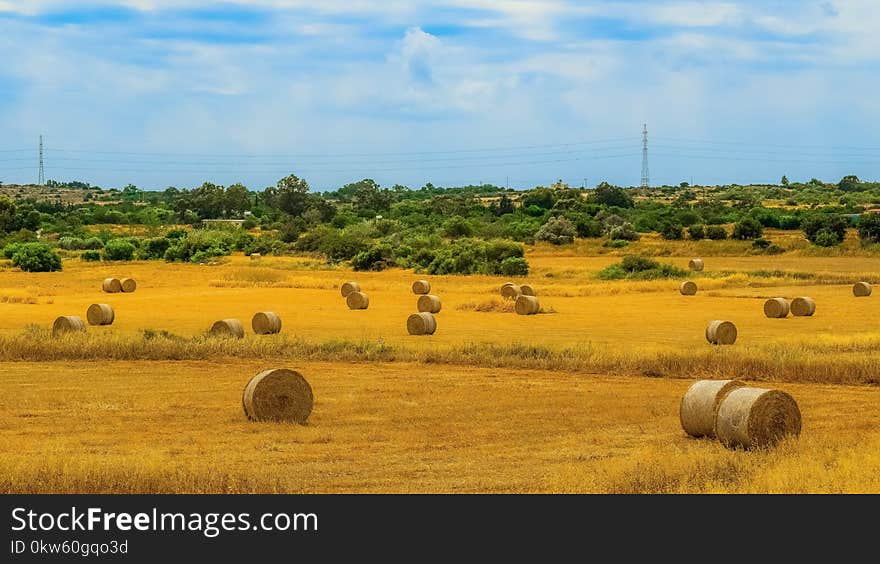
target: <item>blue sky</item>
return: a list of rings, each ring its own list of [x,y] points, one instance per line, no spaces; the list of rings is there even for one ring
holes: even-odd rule
[[[638,184],[641,167],[641,126],[648,123],[651,183],[741,183],[818,178],[832,182],[851,172],[867,179],[880,179],[880,8],[875,0],[677,2],[651,1],[606,2],[553,0],[364,1],[255,0],[247,2],[200,2],[185,0],[137,0],[77,2],[46,0],[0,0],[0,182],[35,181],[37,136],[44,134],[47,178],[78,179],[109,187],[131,182],[143,188],[192,187],[206,181],[262,189],[291,172],[306,178],[318,191],[370,176],[383,185],[456,185],[485,182],[522,188],[563,180],[573,185]]]

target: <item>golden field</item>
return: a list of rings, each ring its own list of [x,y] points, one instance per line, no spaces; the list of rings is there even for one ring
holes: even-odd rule
[[[674,254],[676,244],[648,238],[630,248],[606,254],[591,244],[528,249],[532,283],[548,313],[521,317],[505,311],[497,291],[504,278],[481,276],[428,277],[443,303],[435,336],[407,336],[405,317],[415,311],[411,272],[356,273],[304,258],[265,257],[258,262],[236,255],[211,266],[152,262],[90,264],[68,258],[63,272],[29,274],[0,268],[0,492],[880,492],[880,416],[877,411],[880,353],[880,296],[854,299],[850,286],[857,280],[880,282],[880,256],[859,256],[848,246],[831,256],[808,256],[793,241],[789,252],[776,256],[750,255],[739,242],[683,242]],[[799,402],[804,419],[804,434],[768,452],[730,452],[713,441],[687,439],[678,422],[678,402],[694,377],[736,378],[789,391]],[[241,410],[241,390],[252,375],[273,365],[300,369],[315,389],[316,406],[307,426],[248,423]],[[595,273],[636,249],[683,268],[691,256],[704,256],[706,271],[692,274],[701,291],[691,298],[678,295],[679,280],[637,282],[597,280]],[[237,316],[249,330],[252,313],[273,310],[283,318],[282,335],[230,341],[203,337],[214,320]],[[89,327],[87,333],[53,340],[47,330],[58,315],[81,315],[91,303],[111,303],[117,318],[111,327]],[[818,308],[813,318],[766,319],[761,308],[766,297],[813,296]],[[703,332],[711,319],[730,319],[740,330],[736,345],[719,349],[706,344]],[[368,311],[348,311],[338,289],[342,282],[356,278],[371,299]],[[106,276],[131,276],[139,282],[134,294],[103,294],[99,283]]]

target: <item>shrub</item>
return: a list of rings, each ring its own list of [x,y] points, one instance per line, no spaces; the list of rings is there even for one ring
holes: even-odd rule
[[[552,217],[535,234],[535,239],[549,242],[556,245],[568,244],[572,243],[577,232],[575,226],[568,220],[562,217]]]
[[[667,222],[662,225],[660,229],[660,233],[663,238],[667,240],[681,240],[683,237],[683,229],[682,225],[670,222]]]
[[[355,271],[380,271],[394,265],[391,246],[387,244],[380,244],[359,253],[352,258],[351,263]]]
[[[132,260],[136,247],[130,242],[123,239],[114,239],[107,243],[104,248],[103,255],[104,260],[115,261]]]
[[[831,247],[840,244],[841,240],[835,232],[827,228],[823,228],[818,231],[814,237],[813,244],[824,247]]]
[[[500,274],[507,276],[526,276],[529,272],[529,266],[526,260],[520,257],[507,257],[500,264]]]
[[[206,230],[198,229],[186,233],[186,235],[175,242],[166,250],[164,257],[166,261],[206,262],[215,257],[229,255],[232,251],[236,238],[236,233],[225,230]]]
[[[91,237],[86,239],[82,243],[82,249],[87,250],[98,250],[103,249],[104,245],[104,241],[97,237]]]
[[[801,220],[799,217],[790,215],[784,215],[779,217],[779,228],[785,230],[795,230],[800,229],[801,225]]]
[[[473,228],[467,220],[459,216],[455,216],[447,220],[443,225],[443,233],[445,237],[454,238],[471,237],[473,234]]]
[[[187,236],[188,231],[184,229],[172,229],[165,234],[165,238],[170,239],[177,240]]]
[[[59,240],[59,248],[66,250],[83,250],[83,240],[75,237],[61,237]]]
[[[727,233],[723,226],[717,225],[711,225],[706,228],[706,237],[713,240],[722,240],[727,239]]]
[[[772,244],[769,240],[761,238],[754,240],[752,244],[752,248],[762,250],[767,248]]]
[[[610,248],[621,248],[626,247],[629,243],[628,241],[619,239],[609,240],[604,242],[602,246]]]
[[[96,250],[86,250],[80,255],[80,259],[84,261],[101,261],[101,252]]]
[[[705,226],[701,224],[691,225],[688,229],[688,233],[689,237],[693,240],[700,240],[706,238],[706,233]]]
[[[16,249],[12,255],[12,265],[18,267],[23,271],[28,272],[45,272],[58,271],[62,270],[62,261],[60,255],[56,252],[48,245],[44,243],[23,243]]]
[[[842,243],[845,237],[846,229],[849,224],[849,220],[844,216],[833,214],[824,214],[807,217],[803,220],[801,226],[807,239],[813,243],[819,245],[817,241],[820,232],[826,231],[822,238],[824,243],[819,246],[831,246]]]
[[[860,241],[864,244],[880,243],[880,213],[864,213],[859,217],[858,230]]]
[[[763,231],[763,227],[761,223],[755,219],[748,217],[736,223],[733,230],[732,237],[734,239],[740,240],[757,239],[762,237]]]
[[[13,256],[24,243],[20,242],[13,242],[6,245],[3,250],[3,256],[7,259],[11,259]]]
[[[650,258],[639,256],[627,256],[618,264],[611,265],[599,272],[598,277],[605,280],[628,279],[646,280],[686,276],[687,272],[668,264],[662,264]]]
[[[612,227],[608,230],[609,239],[614,240],[636,241],[640,239],[640,235],[636,232],[631,223],[625,221],[623,224]]]
[[[143,241],[138,254],[140,258],[148,260],[158,260],[163,259],[167,250],[171,246],[172,241],[163,237],[159,237],[155,238],[150,238]]]
[[[257,220],[253,217],[247,217],[242,224],[242,228],[247,229],[252,229],[256,228],[259,224]]]

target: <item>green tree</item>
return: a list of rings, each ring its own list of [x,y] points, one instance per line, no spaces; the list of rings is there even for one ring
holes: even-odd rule
[[[62,270],[62,261],[60,255],[49,246],[44,243],[38,243],[23,243],[16,247],[11,257],[13,266],[17,267],[26,272],[45,272],[58,271]]]
[[[603,182],[595,187],[595,190],[589,199],[597,204],[609,206],[614,206],[622,208],[631,208],[635,205],[632,197],[620,187],[613,186],[606,182]]]
[[[247,188],[239,182],[226,188],[224,195],[224,207],[226,216],[240,216],[246,211],[250,210],[251,206],[251,195]]]
[[[856,175],[846,175],[840,180],[838,184],[838,188],[843,191],[858,191],[863,189],[862,183]]]
[[[734,225],[733,232],[731,238],[740,240],[757,239],[763,236],[763,227],[761,223],[755,219],[750,217],[746,217]]]
[[[264,196],[269,204],[293,216],[301,216],[305,210],[309,207],[309,186],[305,179],[300,179],[296,175],[292,174],[284,178],[280,179],[277,183],[275,188],[267,188],[264,192]]]
[[[862,213],[859,219],[858,230],[860,239],[863,244],[869,244],[880,243],[880,213]]]

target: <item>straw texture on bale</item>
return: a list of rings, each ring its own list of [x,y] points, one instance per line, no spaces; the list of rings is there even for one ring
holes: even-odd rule
[[[136,291],[137,284],[135,280],[131,278],[123,278],[120,280],[121,288],[122,292],[129,293]]]
[[[252,319],[252,328],[255,333],[261,335],[280,333],[282,324],[281,319],[275,312],[257,312]]]
[[[867,297],[871,295],[872,291],[872,287],[870,283],[864,282],[857,282],[853,287],[853,293],[855,297]]]
[[[418,313],[412,314],[407,318],[407,330],[410,335],[431,335],[436,331],[437,325],[436,319],[431,312],[422,312]]]
[[[704,268],[704,264],[702,259],[691,259],[688,264],[689,269],[693,271],[702,271]]]
[[[426,280],[416,280],[412,285],[412,290],[414,294],[421,295],[425,295],[430,293],[431,287],[430,282]]]
[[[771,446],[785,436],[799,436],[801,429],[801,414],[795,400],[788,394],[781,391],[747,387],[741,387],[730,392],[721,403],[716,420],[715,431],[718,438],[724,445],[730,448],[740,447],[746,449],[758,448]]]
[[[699,380],[690,387],[682,398],[680,405],[680,420],[682,427],[687,434],[694,437],[715,437],[714,429],[717,414],[721,403],[728,394],[735,389],[745,386],[743,382],[736,380]]]
[[[787,317],[790,311],[790,306],[788,302],[785,298],[778,297],[769,299],[765,302],[763,308],[765,316],[769,318],[783,318]]]
[[[811,316],[815,313],[816,305],[813,299],[809,297],[798,297],[791,301],[790,308],[791,314],[795,316]]]
[[[521,295],[516,299],[515,306],[515,312],[520,315],[531,315],[539,313],[540,309],[540,305],[538,299],[533,296]]]
[[[427,294],[419,297],[417,301],[417,308],[419,312],[426,312],[434,314],[439,313],[441,309],[441,301],[439,297],[435,295]]]
[[[705,333],[707,341],[712,344],[723,345],[730,345],[734,344],[737,338],[737,329],[733,322],[721,320],[713,320],[708,325]]]
[[[84,332],[86,329],[85,324],[79,316],[59,316],[54,322],[52,331],[54,336],[58,336],[62,334],[76,332]]]
[[[210,330],[210,334],[213,336],[223,337],[244,338],[244,328],[240,321],[237,319],[230,318],[217,321],[213,324]]]
[[[250,256],[250,260],[257,260],[261,259],[261,254],[259,253],[251,253]]]
[[[532,286],[527,284],[520,285],[520,288],[521,295],[532,296],[536,296],[536,293]]]
[[[347,298],[350,293],[355,292],[359,292],[361,289],[360,285],[357,282],[351,281],[344,283],[341,287],[341,293],[342,297],[346,297]]]
[[[363,309],[367,309],[369,304],[369,299],[367,295],[359,291],[355,291],[348,294],[346,298],[346,302],[349,309],[356,310]]]
[[[680,286],[680,294],[688,296],[697,294],[697,286],[695,282],[691,281],[684,281]]]
[[[244,389],[242,403],[246,415],[251,421],[295,422],[301,424],[305,423],[312,411],[314,402],[312,388],[303,376],[298,372],[287,369],[270,369],[259,373],[250,380]]]
[[[86,316],[89,325],[108,325],[112,324],[115,318],[115,312],[109,304],[91,304],[87,310]]]
[[[501,296],[505,299],[514,300],[523,293],[518,285],[511,283],[505,283],[501,288]]]
[[[104,292],[111,293],[117,293],[122,291],[122,286],[120,280],[115,278],[105,278],[102,284],[102,288]]]

